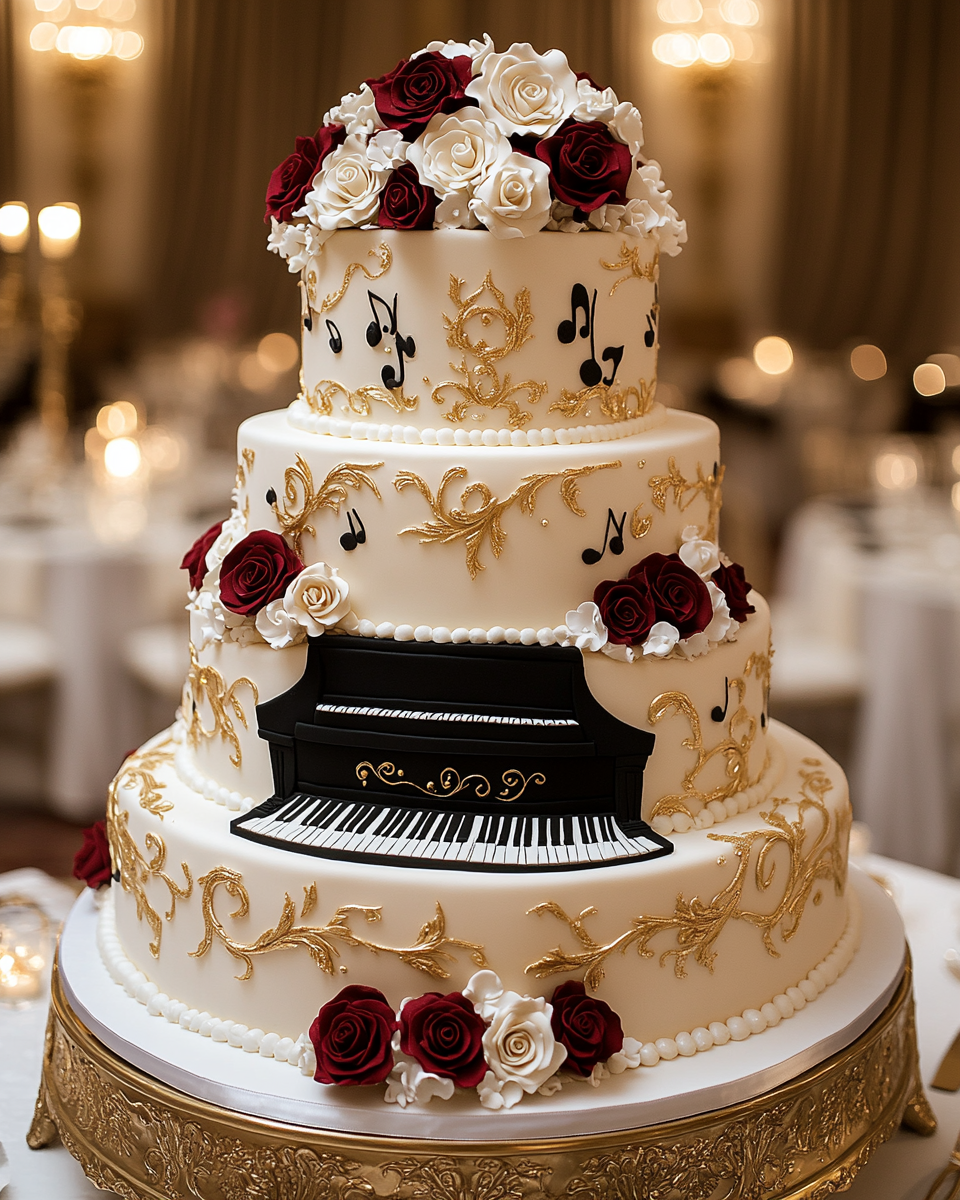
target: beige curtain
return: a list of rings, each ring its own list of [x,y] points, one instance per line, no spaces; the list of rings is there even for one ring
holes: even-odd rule
[[[19,181],[17,176],[14,71],[13,20],[13,0],[0,0],[0,204],[9,199],[18,198],[17,193]]]
[[[190,332],[201,322],[238,320],[239,332],[258,333],[270,328],[294,328],[297,318],[297,294],[281,261],[266,251],[262,201],[271,169],[293,149],[295,136],[313,133],[326,109],[365,78],[388,71],[400,59],[434,38],[468,39],[489,31],[499,46],[527,39],[539,48],[563,47],[576,70],[589,70],[600,83],[613,82],[612,0],[573,0],[420,0],[365,0],[364,4],[322,0],[162,0],[164,29],[159,100],[144,334],[159,337]]]
[[[782,246],[777,293],[778,312],[783,331],[816,348],[832,349],[848,338],[867,337],[907,363],[960,341],[960,5],[956,0],[792,0]]]

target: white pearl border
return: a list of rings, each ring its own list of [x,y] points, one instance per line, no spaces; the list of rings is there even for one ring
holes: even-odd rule
[[[413,445],[502,448],[507,447],[536,447],[556,445],[573,445],[617,441],[658,427],[666,421],[667,408],[657,402],[649,413],[624,421],[608,424],[522,430],[499,429],[429,428],[420,429],[416,426],[341,419],[331,416],[322,416],[312,411],[304,401],[297,399],[288,406],[288,424],[299,430],[359,441]]]
[[[765,772],[754,784],[728,797],[725,801],[713,800],[692,819],[684,813],[665,814],[655,817],[650,823],[655,832],[663,836],[708,828],[755,807],[767,798],[783,777],[786,761],[785,754],[776,736],[768,729],[766,738],[769,758]]]
[[[245,797],[239,792],[219,784],[203,774],[191,759],[191,752],[186,742],[186,729],[182,718],[178,716],[171,728],[171,736],[177,747],[173,758],[174,773],[181,783],[193,792],[232,811],[243,813],[248,812],[260,802],[251,797]]]
[[[97,944],[105,967],[112,979],[153,1016],[160,1016],[183,1029],[252,1054],[297,1066],[303,1075],[312,1076],[316,1069],[315,1052],[306,1033],[296,1040],[203,1013],[162,993],[125,955],[116,931],[114,893],[110,890],[101,904],[97,929]],[[862,913],[858,896],[852,888],[848,890],[848,919],[845,929],[832,951],[797,983],[757,1009],[746,1009],[743,1014],[640,1045],[638,1065],[652,1067],[681,1056],[686,1058],[732,1041],[743,1041],[790,1018],[817,999],[848,967],[860,943]],[[599,1063],[590,1080],[596,1086],[610,1071]],[[627,1062],[620,1069],[636,1069]]]

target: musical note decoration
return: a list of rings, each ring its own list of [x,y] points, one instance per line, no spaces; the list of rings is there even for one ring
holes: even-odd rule
[[[588,548],[583,551],[581,557],[583,562],[587,565],[594,565],[600,562],[609,545],[610,553],[618,557],[624,551],[623,533],[627,513],[625,511],[618,520],[612,509],[608,509],[608,512],[603,545],[599,551],[593,548]],[[614,536],[610,537],[611,525],[614,530]]]
[[[301,302],[301,317],[303,326],[308,332],[312,331],[313,325],[312,312],[310,307],[307,289],[305,282],[302,278],[299,283]]]
[[[355,508],[347,514],[349,530],[342,534],[339,540],[342,547],[345,551],[352,551],[366,542],[366,532],[361,519]],[[354,527],[354,517],[357,523]]]
[[[602,384],[609,388],[613,385],[624,351],[624,346],[608,346],[601,352],[601,361],[611,363],[611,368],[608,376],[604,376],[603,369],[596,357],[595,333],[596,321],[597,289],[593,290],[592,299],[583,283],[576,283],[571,290],[571,318],[562,320],[557,329],[558,340],[563,344],[572,344],[578,338],[590,340],[590,356],[581,363],[579,374],[584,387],[592,388]],[[582,310],[583,322],[577,329],[578,315]]]
[[[399,367],[398,372],[391,363],[382,368],[380,373],[383,384],[389,391],[396,391],[402,388],[405,377],[404,357],[413,358],[416,354],[416,344],[413,338],[400,333],[398,326],[398,294],[395,293],[392,304],[368,289],[368,298],[372,314],[372,319],[366,328],[366,342],[372,348],[380,345],[384,335],[393,338]]]
[[[714,722],[719,723],[725,721],[729,704],[729,678],[725,676],[725,698],[723,708],[718,703],[711,711],[711,718]]]
[[[644,343],[647,348],[653,348],[657,341],[657,337],[659,313],[658,284],[654,285],[654,302],[646,316],[647,328],[644,334]]]
[[[329,319],[325,319],[325,323],[328,333],[328,340],[331,351],[335,354],[340,354],[342,350],[343,346],[342,336],[336,324]]]
[[[360,464],[343,462],[333,467],[319,485],[315,484],[310,467],[301,455],[297,454],[295,464],[286,469],[284,479],[284,499],[282,507],[272,487],[273,499],[268,501],[276,516],[283,534],[299,557],[303,558],[303,537],[316,537],[316,531],[310,520],[318,510],[329,509],[339,516],[341,506],[348,501],[348,488],[359,491],[365,486],[380,500],[382,495],[368,472],[384,466],[382,462]]]

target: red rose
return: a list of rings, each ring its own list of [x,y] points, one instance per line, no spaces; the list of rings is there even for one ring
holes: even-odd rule
[[[208,551],[221,532],[224,522],[220,521],[212,526],[196,540],[184,556],[179,568],[188,570],[190,588],[195,590],[200,587],[207,570],[205,560]]]
[[[304,564],[277,533],[257,529],[246,537],[226,555],[221,566],[220,577],[220,593],[222,603],[233,612],[245,615],[257,613],[273,600],[282,597],[290,581],[303,570]]]
[[[381,227],[405,230],[431,229],[438,201],[434,191],[420,183],[415,166],[411,163],[405,163],[392,172],[381,194],[378,223]]]
[[[389,1074],[394,1064],[391,1041],[396,1025],[395,1015],[383,994],[376,989],[360,985],[349,985],[340,991],[336,997],[322,1007],[308,1030],[316,1055],[317,1064],[314,1079],[325,1084],[348,1085],[381,1084]]]
[[[710,594],[703,580],[680,560],[676,553],[668,556],[653,552],[630,570],[628,579],[645,583],[653,603],[656,621],[668,622],[678,628],[681,640],[703,631],[711,621],[713,613]]]
[[[112,872],[109,848],[104,821],[100,820],[91,826],[83,830],[83,844],[74,857],[73,874],[75,878],[82,880],[90,887],[95,889],[110,882]]]
[[[745,580],[744,569],[740,564],[733,563],[729,566],[721,565],[712,573],[711,580],[725,595],[731,617],[738,622],[743,622],[747,616],[755,612],[755,607],[746,600],[752,585]]]
[[[622,1049],[624,1039],[619,1016],[603,1001],[586,995],[583,982],[567,981],[556,987],[551,1000],[553,1010],[551,1025],[556,1040],[568,1049],[564,1066],[582,1076],[589,1076],[597,1062],[605,1062],[615,1053]]]
[[[269,181],[266,196],[265,222],[269,224],[271,216],[282,222],[289,221],[294,211],[300,208],[316,174],[328,154],[345,141],[346,131],[343,125],[334,125],[320,127],[313,137],[297,137],[295,143],[295,151],[273,170]]]
[[[454,1080],[457,1086],[471,1088],[479,1084],[486,1071],[482,1043],[485,1023],[468,1000],[458,991],[444,996],[433,992],[407,1001],[400,1014],[401,1050],[415,1059],[426,1071]]]
[[[609,202],[626,204],[626,189],[632,166],[631,154],[628,147],[617,141],[601,122],[578,122],[569,118],[554,135],[543,139],[536,147],[536,155],[549,166],[551,190],[557,199],[573,206],[582,213],[587,213]]]
[[[608,631],[608,639],[612,644],[633,645],[644,641],[656,619],[654,605],[648,589],[641,581],[628,579],[619,581],[609,580],[602,581],[595,590],[593,599],[598,606],[602,620]]]
[[[437,112],[448,113],[475,103],[465,96],[464,90],[472,77],[472,60],[465,55],[449,59],[438,52],[429,52],[412,59],[401,61],[394,70],[377,79],[366,80],[374,95],[377,112],[387,127],[399,130],[406,141],[414,141]]]

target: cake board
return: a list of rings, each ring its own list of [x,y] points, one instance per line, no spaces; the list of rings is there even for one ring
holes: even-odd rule
[[[450,1114],[446,1137],[396,1136],[312,1127],[239,1111],[172,1087],[119,1055],[90,1031],[75,1009],[62,946],[53,982],[42,1079],[29,1144],[38,1149],[59,1135],[94,1183],[136,1200],[228,1200],[241,1195],[256,1200],[427,1196],[444,1200],[489,1200],[507,1196],[525,1200],[616,1200],[625,1195],[688,1198],[728,1195],[748,1200],[822,1196],[846,1189],[876,1148],[902,1123],[919,1133],[932,1134],[936,1123],[920,1086],[910,965],[908,959],[880,1013],[845,1045],[795,1077],[745,1099],[673,1120],[571,1136],[519,1137],[458,1138],[456,1115]],[[862,879],[857,888],[876,905],[878,888]]]

